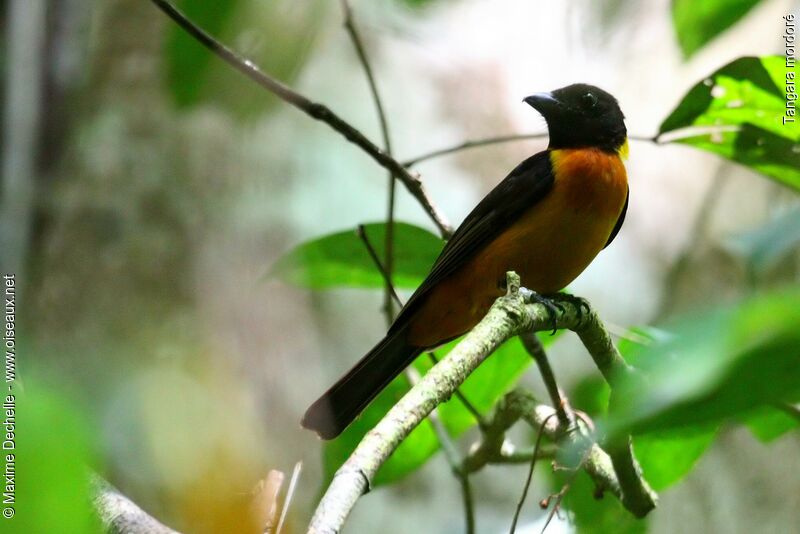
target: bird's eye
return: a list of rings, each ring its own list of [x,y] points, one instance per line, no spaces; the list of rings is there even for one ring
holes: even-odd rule
[[[596,96],[592,92],[587,92],[581,96],[581,104],[584,109],[590,109],[594,108],[598,100]]]

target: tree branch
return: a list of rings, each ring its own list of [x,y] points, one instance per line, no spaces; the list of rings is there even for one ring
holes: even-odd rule
[[[632,441],[628,435],[620,444],[612,443],[607,446],[612,463],[620,485],[623,489],[621,499],[623,505],[637,517],[643,517],[654,508],[657,501],[656,495],[642,477],[641,469],[633,454]]]
[[[201,44],[237,70],[271,93],[315,119],[325,123],[372,157],[376,162],[402,181],[411,194],[415,197],[437,227],[443,238],[448,238],[452,232],[451,226],[429,198],[418,175],[413,174],[400,163],[378,147],[362,133],[323,104],[311,100],[265,73],[250,60],[241,57],[211,36],[191,21],[167,0],[150,0],[161,10]]]
[[[152,517],[103,479],[95,474],[90,474],[90,481],[93,497],[93,506],[104,528],[105,532],[113,534],[137,533],[158,534],[178,534],[178,532],[164,525]]]
[[[519,277],[509,272],[507,281],[508,293],[497,300],[482,321],[443,359],[427,373],[417,385],[410,390],[362,440],[348,459],[335,474],[311,521],[309,533],[338,533],[358,499],[369,487],[379,468],[411,431],[439,404],[447,400],[464,380],[495,350],[506,340],[523,332],[548,330],[552,328],[552,320],[546,308],[540,304],[529,304],[524,295],[529,292],[521,291]],[[556,326],[576,331],[604,374],[616,368],[626,368],[595,312],[583,312],[573,304],[565,302],[556,313]],[[608,456],[595,444],[591,444],[584,467],[591,476],[603,481],[601,487],[621,496],[630,491],[652,495],[651,502],[646,509],[630,510],[637,515],[645,515],[654,505],[655,496],[641,478],[634,481],[625,479],[624,484],[633,483],[645,489],[623,487],[617,478]],[[543,408],[538,406],[535,410],[524,414],[523,418],[531,424],[541,425]],[[560,428],[554,417],[551,431],[554,435]],[[623,499],[623,503],[627,506],[637,502]],[[580,436],[576,432],[567,436]],[[550,425],[544,425],[547,433]]]

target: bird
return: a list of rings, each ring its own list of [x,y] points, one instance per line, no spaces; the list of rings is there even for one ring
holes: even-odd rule
[[[522,99],[544,117],[549,134],[548,148],[522,161],[476,205],[452,235],[431,268],[429,274],[400,311],[383,339],[308,408],[300,423],[326,440],[336,438],[398,374],[423,352],[457,338],[469,331],[485,316],[494,301],[505,292],[506,272],[515,270],[525,287],[551,310],[563,290],[615,239],[623,224],[628,205],[629,189],[624,160],[628,154],[627,130],[619,104],[611,94],[593,85],[577,83],[549,92],[537,93]]]

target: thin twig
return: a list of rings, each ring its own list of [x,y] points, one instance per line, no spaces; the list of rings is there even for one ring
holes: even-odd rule
[[[302,461],[298,461],[295,465],[293,471],[284,501],[281,513],[276,530],[276,534],[280,534],[290,506],[292,501],[298,480],[302,470]]]
[[[443,452],[452,472],[459,482],[464,506],[466,530],[467,534],[475,534],[474,504],[468,472],[464,467],[464,462],[451,437],[438,413],[438,409],[434,408],[427,417],[442,447]],[[420,382],[420,375],[412,365],[406,369],[407,376],[413,387]]]
[[[497,144],[527,140],[543,139],[548,137],[548,133],[544,132],[539,133],[517,134],[503,135],[465,141],[455,145],[425,153],[410,159],[404,161],[403,165],[409,168],[414,166],[421,162],[462,151],[474,148]],[[632,135],[627,138],[636,141],[659,143],[656,137],[652,136],[644,136]]]
[[[387,118],[374,74],[354,18],[353,11],[348,0],[341,0],[342,10],[344,14],[344,25],[350,37],[367,79],[379,122],[385,151],[388,156],[393,157],[392,148]],[[394,309],[391,284],[394,262],[393,254],[394,234],[395,188],[396,183],[394,174],[390,172],[388,178],[387,211],[386,222],[384,266],[387,280],[384,296],[384,309],[387,317],[394,318]]]
[[[574,419],[569,416],[565,407],[565,402],[561,395],[553,372],[548,360],[543,346],[535,332],[527,332],[520,335],[523,345],[536,362],[538,366],[547,390],[559,419],[560,424],[566,428],[571,427],[574,423]]]
[[[569,478],[556,495],[556,500],[541,530],[540,534],[543,534],[555,515],[559,510],[564,497],[571,486],[580,469],[583,467],[588,457],[588,450],[579,463],[572,472]],[[549,503],[549,497],[548,499],[548,505]]]
[[[498,455],[489,458],[488,464],[497,464],[501,465],[508,464],[527,464],[532,461],[534,454],[534,450],[530,448],[527,450],[505,452],[501,450]],[[540,448],[536,453],[536,459],[550,458],[554,458],[556,454],[556,449],[552,447],[544,449],[545,448]]]
[[[474,140],[470,140],[451,146],[429,152],[404,161],[403,165],[410,168],[421,162],[469,149],[490,145],[517,141],[548,138],[548,133],[533,133],[529,134],[515,134],[496,136]]]
[[[401,164],[382,150],[357,129],[336,114],[325,105],[311,100],[265,73],[253,62],[240,56],[211,36],[189,19],[167,0],[151,0],[153,3],[201,44],[237,70],[271,93],[315,119],[325,123],[363,150],[379,164],[401,180],[410,192],[418,201],[445,238],[451,235],[453,229],[429,198],[418,175],[413,174]]]
[[[472,489],[471,481],[467,473],[463,473],[460,477],[462,492],[462,499],[465,511],[466,529],[467,534],[475,534],[475,522],[474,499]]]
[[[539,427],[531,460],[523,492],[517,505],[510,530],[510,534],[515,534],[517,523],[527,495],[531,483],[535,465],[538,457],[538,452],[544,432],[545,426],[552,417],[557,416],[558,411],[554,413],[544,419]]]
[[[392,298],[401,308],[403,304],[402,301],[398,295],[389,276],[368,237],[366,233],[364,224],[359,224],[356,228],[356,235],[362,240],[369,255],[383,279],[385,284],[389,288]]]

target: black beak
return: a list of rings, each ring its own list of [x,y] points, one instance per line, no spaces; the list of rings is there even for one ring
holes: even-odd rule
[[[523,101],[538,111],[544,116],[546,117],[561,106],[561,102],[556,99],[550,92],[543,92],[541,93],[536,93],[523,99]]]

